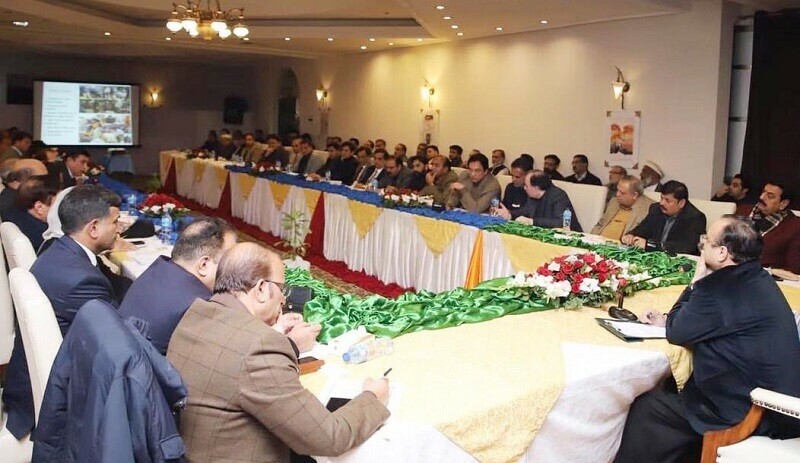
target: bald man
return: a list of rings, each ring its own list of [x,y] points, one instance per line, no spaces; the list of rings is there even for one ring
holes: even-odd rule
[[[33,159],[21,159],[17,160],[10,160],[3,163],[3,167],[9,170],[3,182],[6,188],[0,193],[0,217],[7,214],[16,207],[19,195],[19,188],[24,184],[31,186],[43,185],[48,173],[46,166],[40,161]]]
[[[181,435],[186,443],[188,460],[209,463],[236,460],[245,462],[290,462],[290,449],[302,454],[336,456],[362,443],[377,430],[390,414],[384,405],[388,399],[388,381],[365,379],[362,393],[334,412],[329,412],[320,401],[300,384],[297,354],[286,336],[272,327],[278,322],[284,302],[284,268],[280,257],[255,243],[239,243],[224,254],[219,262],[213,296],[209,301],[196,300],[179,323],[170,341],[167,356],[179,372],[189,388],[188,406],[182,414]]]

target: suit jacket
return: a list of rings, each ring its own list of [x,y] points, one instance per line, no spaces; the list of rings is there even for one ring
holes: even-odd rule
[[[66,334],[75,315],[85,302],[94,299],[100,299],[116,306],[113,290],[108,280],[97,267],[93,266],[83,249],[69,235],[55,240],[47,250],[38,257],[31,268],[31,272],[52,304],[63,336]],[[29,374],[22,338],[19,334],[15,339],[11,358],[8,367],[8,379],[3,390],[3,401],[8,410],[7,429],[16,437],[20,439],[34,428],[34,407]]]
[[[4,218],[12,211],[17,208],[17,203],[19,196],[19,191],[15,189],[6,186],[0,193],[0,217]]]
[[[646,218],[649,212],[650,206],[654,203],[651,199],[644,195],[640,195],[639,197],[631,207],[632,211],[628,221],[623,231],[623,235],[627,234]],[[592,234],[599,234],[617,213],[620,209],[620,205],[616,199],[612,199],[608,204],[606,209],[603,215],[591,231]]]
[[[697,433],[729,427],[739,423],[747,413],[751,404],[749,395],[752,389],[759,387],[794,396],[800,396],[800,342],[792,312],[785,298],[776,284],[758,262],[750,262],[718,269],[686,289],[668,315],[665,335],[670,343],[693,349],[693,371],[682,393],[688,421]],[[800,435],[800,422],[768,411],[757,433],[786,438]]]
[[[418,191],[422,189],[426,186],[425,174],[416,171],[412,171],[407,187],[409,189],[414,191]]]
[[[13,159],[14,158],[19,159],[23,158],[23,154],[14,147],[11,146],[5,150],[0,156],[0,163],[2,163],[9,159]]]
[[[706,216],[687,200],[685,207],[676,217],[676,221],[669,232],[662,249],[660,243],[667,217],[660,209],[660,205],[656,203],[650,206],[650,210],[644,220],[629,233],[655,243],[657,249],[663,250],[669,253],[679,253],[699,255],[698,247],[699,237],[706,232]]]
[[[306,156],[299,156],[296,161],[296,165],[292,167],[296,173],[303,175],[307,175],[310,173],[316,172],[326,163],[326,158],[321,153],[313,152]],[[306,165],[302,172],[300,170],[300,164],[306,157],[308,160]]]
[[[341,454],[366,440],[388,417],[389,411],[370,393],[362,393],[335,412],[329,412],[314,395],[301,386],[296,355],[287,338],[252,315],[236,298],[229,294],[216,294],[209,301],[195,300],[178,325],[170,342],[167,357],[181,374],[189,389],[188,405],[182,415],[181,432],[188,449],[188,460],[199,463],[222,462],[289,462],[289,448],[298,453],[329,456]]]
[[[564,176],[559,172],[559,171],[556,170],[552,171],[545,171],[550,177],[553,180],[565,180]]]
[[[587,171],[587,172],[583,180],[578,180],[575,174],[568,176],[563,180],[573,183],[584,184],[602,186],[602,181],[598,177]]]
[[[563,224],[563,214],[566,209],[570,209],[572,213],[572,217],[570,227],[572,231],[582,232],[583,230],[575,211],[568,196],[565,191],[553,185],[545,191],[544,195],[539,199],[529,198],[523,207],[514,211],[510,211],[513,219],[523,216],[533,219],[533,224],[540,227],[547,228],[560,228]]]
[[[213,293],[196,277],[166,257],[160,256],[132,284],[120,306],[120,314],[126,318],[132,316],[145,321],[149,326],[148,333],[152,343],[158,351],[165,355],[172,333],[189,306],[197,299],[209,299]]]
[[[76,186],[77,183],[75,178],[72,175],[67,166],[65,162],[61,162],[59,168],[60,166],[60,175],[61,189],[70,188],[68,187]]]
[[[506,184],[506,186],[502,201],[503,204],[509,211],[516,210],[524,206],[527,202],[529,198],[523,187],[516,186],[512,183]]]
[[[366,184],[370,178],[374,173],[377,168],[373,165],[368,165],[363,168],[356,179],[356,183],[362,184]],[[385,168],[380,171],[375,179],[379,181],[379,186],[383,179],[389,175],[387,170]]]
[[[244,145],[241,147],[240,154],[244,162],[251,162],[255,164],[260,161],[265,151],[265,147],[259,143],[255,142],[251,149]]]
[[[290,155],[283,146],[279,146],[275,151],[270,154],[264,153],[264,157],[259,159],[270,163],[275,166],[279,161],[281,164],[281,168],[285,169],[289,165],[290,159]]]
[[[424,196],[432,195],[435,204],[440,204],[444,205],[449,199],[451,195],[450,188],[451,184],[458,180],[458,176],[453,170],[448,170],[446,173],[435,180],[433,185],[426,185],[420,190],[419,195]]]
[[[763,247],[761,257],[761,263],[766,267],[771,267],[789,270],[800,275],[800,218],[791,213],[787,217],[782,220],[778,225],[763,236]]]
[[[405,166],[401,166],[398,175],[395,177],[391,176],[390,174],[383,177],[379,182],[379,188],[383,189],[392,186],[398,188],[407,188],[411,180],[412,176],[412,170]]]
[[[489,170],[492,176],[500,175],[509,175],[510,171],[509,171],[508,167],[503,164],[496,166],[490,166]]]
[[[496,198],[499,200],[501,193],[501,188],[499,183],[493,175],[487,174],[482,181],[477,184],[473,183],[469,176],[469,172],[463,172],[459,180],[465,187],[460,191],[454,191],[449,201],[449,206],[453,208],[457,207],[461,207],[470,212],[481,213],[488,211],[491,205],[491,201]]]
[[[43,399],[34,446],[33,461],[45,463],[68,461],[77,462],[102,461],[126,463],[143,462],[160,463],[180,461],[186,451],[171,409],[186,400],[187,390],[180,376],[164,357],[144,338],[136,324],[123,322],[115,308],[104,302],[95,300],[87,303],[80,310],[55,359]]]
[[[47,222],[39,220],[24,209],[17,207],[2,216],[2,220],[14,223],[20,230],[30,241],[35,251],[44,243],[43,234],[48,228]]]
[[[357,167],[358,169],[358,161],[353,157],[345,159],[338,159],[331,169],[331,179],[334,180],[341,181],[343,185],[348,185],[352,184],[355,178]]]

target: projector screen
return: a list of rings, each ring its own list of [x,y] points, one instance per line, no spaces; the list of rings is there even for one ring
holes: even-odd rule
[[[60,82],[52,81],[34,81],[34,102],[33,115],[34,139],[43,140],[47,145],[64,146],[133,146],[139,144],[139,86],[128,84]]]

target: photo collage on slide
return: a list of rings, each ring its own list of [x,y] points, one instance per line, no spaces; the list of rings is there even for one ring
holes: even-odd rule
[[[131,109],[131,87],[126,85],[82,84],[79,92],[80,104],[79,127],[79,143],[114,144],[131,144],[133,139]]]

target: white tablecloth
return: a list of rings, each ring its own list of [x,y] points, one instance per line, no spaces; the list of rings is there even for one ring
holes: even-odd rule
[[[176,165],[176,185],[177,195],[189,198],[207,207],[218,208],[224,185],[219,183],[217,179],[217,170],[230,163],[226,161],[203,160],[195,158],[195,159],[186,160],[183,167],[179,172]],[[197,182],[194,166],[199,163],[205,166],[202,177]],[[177,154],[175,157],[184,155]]]

